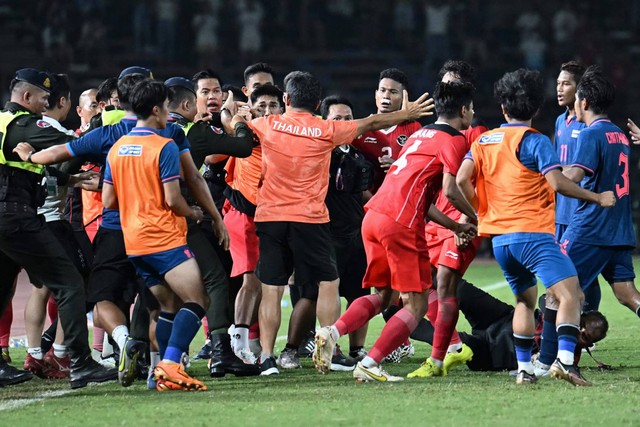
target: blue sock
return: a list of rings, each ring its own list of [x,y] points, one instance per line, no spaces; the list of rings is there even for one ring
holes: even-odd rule
[[[584,291],[585,297],[585,302],[583,307],[583,311],[587,312],[588,311],[598,310],[601,299],[601,289],[597,279]]]
[[[201,325],[201,320],[204,316],[206,312],[201,306],[195,303],[185,303],[177,313],[174,320],[173,327],[166,351],[162,360],[168,360],[179,363],[182,357],[182,353],[188,351],[190,343],[197,333]]]
[[[557,357],[558,349],[558,339],[556,327],[557,310],[547,308],[545,309],[539,360],[539,362],[547,365],[551,365]]]
[[[531,358],[533,345],[534,341],[533,337],[526,336],[520,335],[514,333],[514,345],[516,353],[516,357],[518,362],[523,363],[531,362]]]
[[[158,350],[161,361],[166,350],[171,334],[173,328],[174,320],[176,313],[160,312],[156,328],[156,338],[158,345]]]
[[[558,357],[563,364],[570,365],[574,364],[575,350],[577,344],[579,331],[579,326],[572,324],[562,324],[557,327],[558,339]]]

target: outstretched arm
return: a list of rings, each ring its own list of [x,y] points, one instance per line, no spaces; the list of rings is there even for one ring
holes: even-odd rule
[[[358,125],[357,136],[370,131],[386,128],[401,123],[412,120],[416,120],[433,114],[432,110],[436,107],[432,98],[427,99],[429,94],[425,93],[414,102],[408,102],[408,94],[405,89],[403,92],[403,105],[402,109],[391,113],[378,114],[374,114],[366,118],[355,120]]]

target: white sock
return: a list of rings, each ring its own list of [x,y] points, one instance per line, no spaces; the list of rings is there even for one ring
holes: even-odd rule
[[[330,326],[330,332],[332,337],[336,342],[340,338],[340,334],[335,325],[331,325],[333,326]]]
[[[113,347],[109,341],[109,335],[105,333],[104,336],[103,342],[103,346],[102,355],[101,353],[102,358],[107,358],[113,355],[114,352]]]
[[[565,365],[573,365],[574,363],[574,353],[571,352],[567,350],[559,350],[557,355],[561,362]]]
[[[67,348],[65,345],[53,343],[53,351],[55,356],[59,358],[64,358],[67,354]]]
[[[246,349],[249,349],[249,329],[246,327],[240,327],[236,326],[234,329],[233,335],[235,339],[234,346],[234,351],[238,351]]]
[[[523,370],[529,374],[533,374],[534,372],[534,367],[531,361],[526,362],[522,362],[518,361],[518,372],[523,371]]]
[[[462,343],[458,343],[456,344],[451,344],[448,348],[447,352],[450,353],[455,353],[461,351],[462,347]]]
[[[436,359],[432,357],[430,357],[431,360],[437,367],[442,368],[443,368],[443,361]]]
[[[154,374],[154,370],[157,365],[160,361],[160,357],[159,352],[155,351],[151,351],[150,354],[149,376],[151,378]]]
[[[124,349],[129,333],[128,327],[125,325],[119,325],[114,328],[111,335],[113,339],[117,344],[121,352],[125,350]]]
[[[378,364],[375,360],[368,356],[367,356],[360,362],[364,367],[368,368],[372,368],[378,366]]]
[[[38,347],[32,348],[31,347],[27,349],[27,353],[32,357],[38,360],[43,360],[43,355],[41,347]]]

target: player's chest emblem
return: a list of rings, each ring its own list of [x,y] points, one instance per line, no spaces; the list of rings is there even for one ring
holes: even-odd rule
[[[408,138],[408,136],[406,135],[399,135],[396,140],[397,142],[400,146],[404,146]]]

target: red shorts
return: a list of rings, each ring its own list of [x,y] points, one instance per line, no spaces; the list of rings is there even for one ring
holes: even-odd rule
[[[436,235],[432,234],[426,234],[429,256],[433,266],[443,265],[457,271],[462,277],[473,260],[482,241],[482,237],[477,237],[471,241],[471,243],[464,248],[459,248],[456,246],[453,234],[448,230],[444,230],[439,228]]]
[[[236,277],[245,273],[255,271],[259,256],[259,240],[257,235],[253,217],[247,215],[235,209],[234,207],[227,203],[225,206],[224,222],[227,228],[230,238],[230,250],[233,263],[230,277]]]
[[[423,232],[417,232],[401,225],[385,215],[369,210],[365,215],[362,225],[363,240],[368,264],[363,281],[363,288],[377,287],[375,288],[389,287],[402,293],[413,292],[423,292],[432,287],[431,272],[431,267],[428,256],[427,243]]]

